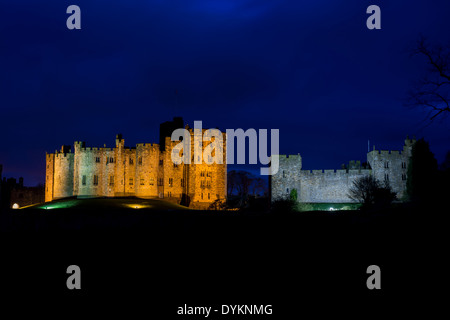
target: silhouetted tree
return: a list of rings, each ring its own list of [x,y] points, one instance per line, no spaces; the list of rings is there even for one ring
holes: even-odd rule
[[[231,170],[233,171],[228,172],[227,177],[227,193],[230,197],[232,195],[236,187],[237,181],[237,174],[235,170]]]
[[[233,202],[235,206],[242,208],[246,206],[248,199],[250,188],[255,178],[252,174],[246,171],[237,171],[233,170],[228,173],[228,177],[227,182],[232,185],[228,187],[228,195],[229,199],[234,197]],[[237,194],[233,196],[235,190]]]
[[[253,196],[265,195],[267,192],[266,184],[264,180],[262,178],[258,177],[253,180],[251,188],[252,188],[252,192]]]
[[[448,152],[447,152],[446,156],[443,162],[440,166],[440,168],[439,173],[437,178],[438,182],[436,185],[439,190],[437,197],[440,202],[446,202],[447,198],[450,193],[450,151]]]
[[[428,74],[424,76],[408,94],[408,99],[406,104],[410,106],[422,107],[429,110],[430,121],[441,115],[450,114],[450,44],[445,46],[439,45],[432,46],[422,37],[417,43],[416,47],[412,51],[413,56],[419,55],[426,59],[428,67]]]
[[[411,201],[425,201],[432,200],[433,196],[436,191],[436,181],[438,170],[437,162],[432,152],[430,151],[429,144],[422,138],[415,142],[412,148],[412,152],[408,168],[407,181],[407,192],[408,196]]]
[[[391,187],[387,181],[383,184],[372,175],[368,175],[356,179],[353,183],[349,190],[349,197],[353,200],[361,203],[363,208],[383,207],[387,206],[396,199],[396,193],[392,191]]]
[[[440,170],[445,171],[449,171],[450,169],[450,151],[448,151],[444,160],[440,167]]]

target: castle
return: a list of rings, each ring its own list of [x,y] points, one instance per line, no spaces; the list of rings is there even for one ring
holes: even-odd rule
[[[73,151],[70,146],[62,146],[61,150],[51,154],[46,154],[46,168],[45,201],[75,196],[80,197],[114,197],[133,196],[143,198],[163,198],[169,201],[199,209],[206,209],[217,199],[225,200],[226,196],[227,167],[226,162],[226,136],[223,134],[223,164],[214,163],[208,164],[203,161],[199,164],[174,164],[171,157],[172,150],[181,141],[171,141],[170,136],[173,130],[184,126],[181,118],[174,118],[174,120],[163,123],[160,127],[160,144],[138,144],[134,147],[125,147],[125,142],[121,134],[117,135],[115,148],[95,148],[86,147],[85,142],[75,141]],[[185,126],[191,136],[191,154],[194,154],[194,129]],[[202,151],[211,142],[201,141]]]
[[[397,198],[402,199],[405,195],[406,190],[407,170],[411,154],[412,146],[416,140],[407,138],[405,141],[402,151],[397,151],[375,150],[375,146],[372,151],[367,153],[367,164],[363,165],[358,161],[351,161],[346,169],[336,170],[302,170],[302,158],[300,154],[296,155],[279,155],[279,168],[278,173],[269,177],[270,189],[272,201],[282,198],[288,197],[293,189],[297,190],[297,198],[300,203],[347,203],[354,202],[348,197],[349,189],[355,180],[366,175],[372,175],[381,182],[388,181],[393,191],[397,193]]]

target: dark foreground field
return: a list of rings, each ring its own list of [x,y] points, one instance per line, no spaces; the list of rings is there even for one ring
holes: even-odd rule
[[[444,211],[406,207],[374,213],[351,211],[284,213],[249,213],[188,210],[156,200],[123,199],[119,201],[92,199],[75,203],[61,202],[57,204],[0,212],[2,292],[8,293],[2,299],[4,307],[17,305],[16,314],[30,311],[34,314],[57,315],[120,315],[125,318],[135,318],[138,313],[144,318],[168,319],[196,319],[204,316],[177,316],[177,307],[185,305],[219,307],[223,304],[273,304],[273,314],[265,317],[277,319],[304,318],[307,312],[313,312],[314,318],[344,316],[354,318],[404,316],[424,311],[427,319],[434,310],[425,306],[425,301],[431,297],[436,305],[443,304],[446,298],[436,290],[444,284],[448,268],[448,237],[441,218]],[[81,268],[82,290],[76,291],[66,289],[67,267],[74,264]],[[378,265],[381,269],[381,290],[368,290],[366,286],[368,265]],[[208,318],[232,319],[238,317],[215,314]],[[246,317],[265,318],[253,315]]]

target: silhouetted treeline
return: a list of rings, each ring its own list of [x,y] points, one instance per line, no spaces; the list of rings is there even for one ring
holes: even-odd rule
[[[413,145],[412,154],[408,168],[407,189],[408,200],[413,203],[420,204],[439,204],[445,201],[450,191],[449,181],[450,173],[450,150],[448,153],[443,163],[439,167],[438,163],[430,149],[428,143],[422,138]]]

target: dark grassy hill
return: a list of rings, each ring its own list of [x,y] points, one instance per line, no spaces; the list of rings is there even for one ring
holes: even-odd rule
[[[132,304],[138,310],[161,314],[164,319],[175,315],[176,307],[187,303],[200,305],[213,304],[273,304],[279,319],[312,310],[319,316],[339,314],[345,305],[358,316],[360,307],[382,316],[390,307],[400,307],[400,298],[407,298],[411,304],[440,279],[440,274],[446,267],[443,248],[447,236],[442,231],[439,212],[401,206],[384,212],[366,213],[359,211],[317,211],[292,214],[278,213],[200,211],[190,210],[164,201],[125,198],[121,199],[68,199],[1,213],[0,222],[2,253],[1,273],[6,280],[2,286],[23,299],[24,292],[44,301],[54,300],[70,309],[73,303],[84,307],[96,299],[106,299],[109,311]],[[75,292],[65,289],[66,276],[65,269],[72,264],[79,265],[83,274],[81,291]],[[371,291],[366,288],[367,267],[373,264],[380,265],[382,272],[382,291]]]

